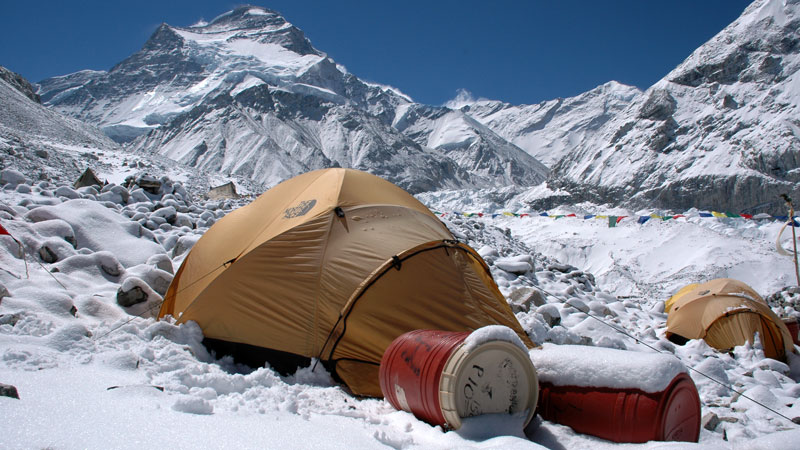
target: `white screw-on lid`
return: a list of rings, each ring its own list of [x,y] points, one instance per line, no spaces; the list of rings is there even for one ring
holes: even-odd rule
[[[528,424],[533,417],[537,404],[539,391],[536,370],[527,353],[514,344],[501,340],[485,342],[467,352],[463,344],[453,351],[444,366],[439,386],[440,407],[450,429],[459,429],[462,418],[486,414],[508,413],[512,414],[528,410],[524,425]]]

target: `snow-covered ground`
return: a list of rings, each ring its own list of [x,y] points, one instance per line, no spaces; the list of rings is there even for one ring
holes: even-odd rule
[[[666,319],[662,302],[684,284],[720,277],[735,277],[787,305],[774,310],[785,316],[795,315],[796,294],[782,288],[795,284],[793,262],[774,250],[780,222],[690,217],[666,221],[623,221],[611,229],[607,221],[540,217],[444,217],[452,232],[481,252],[531,340],[550,349],[579,344],[589,353],[599,346],[597,374],[609,381],[632,378],[631,365],[637,361],[642,387],[663,385],[664,364],[679,372],[672,355],[688,366],[735,388],[741,395],[690,371],[701,395],[703,415],[714,412],[720,420],[713,430],[702,429],[699,444],[675,443],[617,444],[584,435],[536,417],[524,431],[520,420],[489,416],[467,419],[460,430],[448,432],[425,423],[379,399],[355,399],[333,381],[320,365],[283,377],[267,367],[251,369],[211,356],[201,344],[201,330],[191,323],[179,326],[152,318],[175,271],[193,243],[219,218],[242,202],[193,200],[180,183],[165,179],[155,195],[135,186],[73,189],[6,171],[0,186],[0,223],[24,248],[25,259],[21,258],[17,241],[0,235],[0,383],[17,387],[19,399],[0,396],[0,448],[427,448],[770,448],[795,448],[800,435],[799,426],[750,401],[754,399],[791,419],[800,416],[800,356],[791,355],[789,365],[766,359],[757,344],[739,347],[731,354],[721,354],[698,340],[679,347],[663,339]],[[461,204],[484,208],[479,194],[462,194]],[[434,195],[425,199],[433,210],[452,210]],[[568,213],[604,209],[595,205],[580,205]],[[610,355],[627,355],[627,364],[616,365]],[[617,215],[645,213],[608,209],[602,212]]]

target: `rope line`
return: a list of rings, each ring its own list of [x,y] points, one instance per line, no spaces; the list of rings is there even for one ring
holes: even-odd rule
[[[144,311],[137,315],[132,316],[132,317],[118,326],[113,328],[107,332],[101,335],[96,336],[93,340],[99,340],[107,336],[123,327],[138,318],[144,318],[143,315],[153,310],[157,307],[159,307],[163,304],[163,300],[160,302],[158,302],[153,306]]]
[[[742,392],[737,390],[730,385],[720,381],[684,363],[678,355],[662,351],[634,336],[624,329],[615,325],[611,324],[596,316],[589,311],[583,311],[578,305],[572,304],[569,301],[551,293],[544,289],[537,287],[541,291],[561,301],[566,305],[572,307],[624,335],[660,354],[670,354],[677,358],[687,369],[704,377],[738,395],[762,407],[776,415],[796,425],[797,425],[793,420],[772,408],[746,395]]]

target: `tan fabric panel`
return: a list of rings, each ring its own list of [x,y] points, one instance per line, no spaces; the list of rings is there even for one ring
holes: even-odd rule
[[[691,302],[696,299],[705,297],[711,295],[731,295],[739,297],[750,298],[765,304],[763,298],[748,285],[738,280],[726,278],[719,278],[700,284],[695,284],[693,289],[686,291],[682,289],[675,294],[672,307],[681,306]]]
[[[319,316],[318,303],[320,264],[331,222],[332,214],[317,218],[278,236],[242,257],[221,274],[193,301],[180,318],[180,323],[191,319],[199,323],[206,337],[249,344],[312,357],[314,344],[313,339],[315,327],[331,321]]]
[[[424,242],[452,239],[452,236],[438,219],[409,208],[389,205],[373,205],[361,207],[344,208],[345,218],[335,217],[324,258],[320,281],[320,301],[318,307],[324,317],[332,317],[336,320],[346,303],[362,283],[377,269],[393,256],[399,254]],[[334,322],[326,322],[315,330],[316,345],[312,356],[318,356],[329,334]]]
[[[347,360],[341,360],[336,363],[336,372],[339,377],[344,380],[351,392],[356,395],[371,397],[383,397],[383,393],[380,387],[379,377],[380,365]]]
[[[379,177],[353,169],[328,169],[346,171],[341,184],[341,190],[339,196],[339,206],[346,206],[376,204],[389,204],[408,207],[435,218],[437,217],[424,205],[403,189]]]
[[[753,343],[755,332],[759,335],[766,357],[785,361],[785,352],[781,334],[777,327],[764,318],[761,314],[749,311],[744,311],[721,317],[710,326],[704,340],[712,347],[725,351],[748,342]]]
[[[668,299],[665,303],[665,307],[664,309],[666,313],[669,313],[671,309],[675,302],[686,294],[694,290],[698,285],[697,283],[693,283],[685,286]]]
[[[239,257],[266,240],[314,217],[325,211],[329,211],[339,192],[338,187],[342,174],[331,171],[314,171],[288,180],[272,188],[248,205],[233,211],[215,223],[193,247],[174,278],[158,317],[168,314],[176,315],[187,308],[192,301],[218,276],[224,271],[226,262]],[[316,190],[309,191],[309,186],[318,186]]]
[[[502,295],[494,287],[485,285],[475,269],[483,270],[462,247],[451,246],[428,249],[402,260],[400,271],[393,267],[377,278],[354,303],[335,338],[341,336],[330,359],[358,360],[379,363],[384,351],[394,339],[406,332],[417,329],[438,329],[448,331],[470,331],[487,325],[498,324],[512,328],[528,346],[534,346],[519,324]],[[336,371],[357,395],[366,395],[379,389],[377,373],[373,379],[371,371],[346,375]],[[357,391],[355,386],[370,386],[366,391]]]

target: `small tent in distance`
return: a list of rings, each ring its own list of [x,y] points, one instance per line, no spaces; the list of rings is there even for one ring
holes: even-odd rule
[[[532,345],[491,276],[488,266],[471,247],[456,241],[444,224],[418,200],[397,186],[374,175],[351,169],[334,168],[309,172],[280,183],[246,206],[235,210],[214,224],[190,251],[173,280],[158,316],[172,315],[180,322],[197,321],[207,338],[322,360],[357,395],[380,396],[379,365],[384,351],[400,334],[417,329],[436,329],[446,331],[472,331],[487,325],[504,325],[513,329],[528,346]]]
[[[704,339],[709,345],[722,351],[728,351],[748,341],[752,343],[757,332],[766,356],[777,360],[786,361],[786,353],[794,351],[793,342],[787,327],[769,307],[762,297],[750,287],[741,281],[721,277],[705,283],[688,285],[681,289],[666,302],[665,309],[668,314],[666,336],[673,342],[682,343],[689,339]]]

